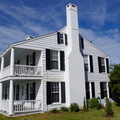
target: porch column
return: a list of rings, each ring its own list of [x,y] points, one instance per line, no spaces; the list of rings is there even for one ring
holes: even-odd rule
[[[108,82],[106,83],[107,91],[107,96],[109,99],[110,95],[109,97],[109,91]]]
[[[11,52],[10,61],[10,75],[14,75],[14,48],[11,48]]]
[[[13,94],[13,80],[10,80],[9,95],[9,115],[15,114],[14,113],[14,109],[13,111],[14,107]]]
[[[1,62],[1,76],[0,76],[2,79],[2,74],[4,67],[4,57],[2,57]]]
[[[1,104],[2,100],[2,83],[0,81],[0,110],[2,110],[2,102]]]

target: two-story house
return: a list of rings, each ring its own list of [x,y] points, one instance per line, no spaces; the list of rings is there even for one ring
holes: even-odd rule
[[[78,103],[80,107],[82,107],[84,98],[84,96],[87,100],[93,97],[99,97],[104,104],[104,97],[109,96],[109,92],[108,85],[109,79],[108,74],[109,70],[108,65],[109,67],[109,56],[104,52],[97,47],[91,42],[84,38],[79,34],[78,17],[78,13],[77,6],[72,4],[67,4],[66,9],[67,23],[65,27],[58,31],[53,33],[38,37],[34,37],[28,36],[25,40],[11,45],[4,51],[0,55],[0,111],[7,115],[11,115],[28,112],[35,112],[46,111],[50,110],[54,108],[59,108],[63,106],[69,107],[71,103]]]

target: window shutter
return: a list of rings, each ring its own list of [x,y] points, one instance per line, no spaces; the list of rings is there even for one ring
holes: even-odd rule
[[[27,55],[26,58],[26,65],[29,65],[29,55]]]
[[[95,87],[94,82],[91,82],[92,92],[92,99],[94,97],[95,99]]]
[[[47,105],[52,103],[52,99],[51,88],[51,82],[47,82]]]
[[[101,99],[105,98],[104,97],[103,84],[103,82],[100,82],[100,87],[101,95]]]
[[[88,56],[90,57],[90,72],[93,72],[93,59],[92,55]]]
[[[109,61],[107,57],[106,60],[106,61],[107,73],[109,73]]]
[[[29,84],[27,82],[26,87],[26,99],[29,100]]]
[[[65,69],[65,60],[64,51],[60,51],[60,70],[64,71]]]
[[[50,53],[50,49],[46,49],[46,70],[50,70],[51,68],[51,60]]]
[[[61,33],[57,32],[57,41],[59,45],[60,43],[60,34]]]
[[[102,71],[102,69],[101,66],[102,68],[101,63],[101,57],[98,57],[98,61],[99,73],[103,72]]]
[[[68,45],[67,38],[67,34],[65,34],[65,45]]]
[[[61,103],[66,103],[66,100],[65,95],[66,97],[65,92],[65,82],[61,82]]]
[[[81,46],[84,50],[84,41],[82,37],[81,38]]]
[[[32,57],[33,57],[33,61],[32,65],[35,66],[35,52],[33,52]]]

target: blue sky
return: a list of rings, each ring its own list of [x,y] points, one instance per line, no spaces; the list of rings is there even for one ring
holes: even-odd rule
[[[65,7],[68,3],[72,3],[78,6],[78,9],[80,34],[87,39],[91,41],[100,48],[108,54],[111,58],[110,60],[111,64],[115,64],[120,63],[120,6],[120,0],[0,0],[0,53],[5,49],[12,43],[20,41],[25,39],[26,36],[30,35],[34,36],[38,36],[57,31],[66,25],[66,12]]]

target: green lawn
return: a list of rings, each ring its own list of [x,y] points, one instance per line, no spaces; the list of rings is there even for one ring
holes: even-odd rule
[[[113,106],[115,107],[113,107],[114,115],[114,116],[110,118],[111,117],[105,117],[104,109],[98,110],[93,110],[86,112],[81,111],[79,112],[73,113],[69,112],[53,113],[44,113],[29,115],[24,116],[12,117],[7,117],[1,114],[0,115],[0,120],[120,120],[120,107]]]

